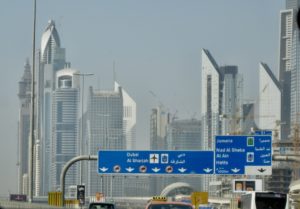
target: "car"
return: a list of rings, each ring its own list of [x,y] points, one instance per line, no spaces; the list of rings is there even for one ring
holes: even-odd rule
[[[147,204],[145,209],[194,209],[192,204],[188,203],[181,202],[169,201],[165,198],[154,198]]]
[[[90,203],[88,209],[115,209],[115,205],[113,203],[99,202],[92,202],[94,203]]]

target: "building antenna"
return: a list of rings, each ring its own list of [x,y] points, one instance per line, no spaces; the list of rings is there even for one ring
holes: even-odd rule
[[[115,59],[113,62],[113,80],[114,84],[116,81],[116,77],[115,64]]]

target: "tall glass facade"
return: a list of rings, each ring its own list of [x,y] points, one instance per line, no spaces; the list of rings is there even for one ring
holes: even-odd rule
[[[74,76],[75,70],[65,69],[58,72],[56,81],[57,83],[55,91],[53,93],[53,112],[52,123],[53,131],[51,149],[51,187],[52,191],[56,191],[60,186],[60,177],[62,170],[63,166],[70,160],[75,157],[79,155],[78,150],[79,139],[78,136],[78,125],[79,103],[79,91],[78,76]],[[77,167],[77,163],[68,170],[66,177],[66,187],[77,184],[78,172]]]
[[[18,193],[21,194],[25,191],[24,195],[28,193],[24,187],[25,182],[24,184],[23,180],[25,175],[28,175],[28,151],[29,149],[28,144],[29,140],[30,128],[31,96],[31,73],[29,61],[27,60],[24,66],[24,73],[19,84],[19,89],[18,96],[20,101],[19,110],[18,133],[18,164],[17,162],[18,168]],[[25,187],[28,188],[28,186]]]
[[[105,150],[121,150],[125,149],[126,145],[123,129],[123,106],[122,91],[121,87],[117,88],[116,91],[105,91],[95,90],[90,86],[88,98],[87,117],[88,146],[88,153],[92,155],[97,155],[98,151],[102,149]],[[97,167],[96,163],[90,162],[88,165],[88,183],[87,194],[93,196],[98,192],[103,192],[107,196],[115,196],[120,197],[124,195],[124,181],[123,177],[115,176],[101,176],[97,174]]]
[[[65,49],[61,47],[60,39],[57,31],[55,25],[54,21],[50,20],[46,28],[43,33],[41,40],[41,47],[39,52],[38,81],[38,94],[37,99],[38,103],[37,124],[37,137],[40,142],[41,152],[41,157],[39,162],[41,170],[40,174],[41,188],[39,188],[40,192],[40,195],[47,195],[51,189],[50,178],[51,163],[52,135],[53,126],[52,128],[53,107],[52,105],[53,91],[55,90],[56,72],[64,68],[65,64]]]

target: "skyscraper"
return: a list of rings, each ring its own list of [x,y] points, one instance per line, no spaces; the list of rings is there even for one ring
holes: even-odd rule
[[[52,191],[56,191],[60,186],[60,176],[63,166],[70,160],[75,157],[79,154],[78,143],[79,145],[78,130],[79,100],[79,77],[73,74],[78,72],[72,69],[64,69],[57,72],[56,77],[56,87],[53,93],[53,111],[52,124],[53,130],[51,152],[51,183]],[[66,177],[66,187],[77,184],[78,171],[75,163],[68,171]]]
[[[238,69],[237,66],[227,66],[219,67],[217,63],[208,50],[202,48],[202,63],[201,84],[202,82],[201,95],[202,100],[201,103],[202,135],[203,142],[202,149],[207,150],[214,150],[215,146],[215,136],[223,134],[233,134],[242,132],[242,120],[243,116],[242,101],[243,79],[238,73]],[[213,183],[217,177],[209,175],[203,177],[203,191],[209,191],[209,182]]]
[[[201,77],[202,75],[201,82],[202,86],[201,91],[201,99],[202,97],[201,106],[201,111],[203,134],[203,141],[204,139],[203,149],[210,150],[214,149],[214,139],[215,135],[219,135],[221,132],[221,127],[220,116],[222,112],[222,100],[223,96],[222,89],[223,89],[222,74],[219,69],[219,67],[214,59],[208,50],[202,48],[202,66]]]
[[[187,120],[175,120],[170,122],[167,127],[167,142],[168,150],[201,150],[203,142],[201,138],[201,121],[194,119],[189,119]],[[172,183],[179,182],[184,182],[192,185],[195,191],[201,191],[202,178],[198,176],[199,177],[192,177],[188,178],[184,177],[177,177],[169,178],[166,186]]]
[[[202,129],[202,133],[203,145],[202,149],[207,150],[213,150],[215,145],[214,144],[214,139],[215,135],[220,135],[221,131],[221,122],[220,118],[222,105],[222,81],[222,75],[216,62],[208,50],[202,48],[202,61],[201,82],[202,86],[201,91],[201,109]],[[209,182],[212,182],[216,180],[215,176],[210,175],[202,177],[203,181],[202,190],[205,191],[209,191]]]
[[[277,140],[280,135],[280,124],[281,118],[280,120],[281,112],[281,90],[279,82],[274,75],[268,65],[264,63],[259,63],[259,91],[258,102],[257,125],[259,129],[263,129],[272,130],[277,138]]]
[[[171,118],[169,113],[164,106],[161,105],[151,110],[150,121],[150,150],[166,150],[168,146],[167,145],[167,127],[170,122]],[[155,195],[160,193],[164,187],[168,184],[168,180],[166,177],[152,176],[149,178],[150,184],[150,195]]]
[[[121,150],[125,149],[126,145],[123,128],[123,101],[122,88],[120,87],[113,91],[95,90],[90,86],[88,98],[87,117],[87,132],[89,133],[88,148],[88,153],[92,155],[97,155],[98,150]],[[123,178],[116,176],[99,176],[97,173],[97,167],[96,163],[90,162],[88,165],[88,182],[87,195],[94,195],[98,192],[103,192],[107,196],[123,196],[124,192]]]
[[[38,102],[37,125],[37,137],[40,142],[41,151],[40,166],[41,170],[40,175],[41,187],[39,190],[41,191],[41,195],[46,195],[50,189],[50,161],[51,157],[50,153],[52,141],[52,95],[55,88],[55,77],[57,71],[64,68],[65,64],[65,49],[61,48],[59,35],[56,29],[54,21],[50,20],[42,36],[41,43],[41,47],[39,52],[38,81],[38,85],[37,89],[38,93],[37,102]]]
[[[296,98],[299,94],[299,90],[297,90],[297,84],[299,80],[298,76],[300,67],[297,61],[299,54],[299,49],[300,45],[299,38],[299,31],[297,28],[296,20],[297,16],[297,11],[300,5],[300,0],[286,0],[286,9],[281,11],[280,12],[280,44],[279,67],[279,80],[282,89],[281,100],[281,138],[284,140],[288,138],[291,133],[291,127],[296,121],[299,110],[299,102]]]
[[[166,136],[167,138],[167,126],[170,122],[170,115],[167,111],[163,106],[158,106],[160,107],[154,108],[152,109],[150,119],[150,149],[153,150],[162,150],[167,149]]]
[[[132,150],[136,149],[136,103],[133,99],[124,89],[125,88],[121,88],[123,101],[123,133],[125,137],[126,147],[127,150]],[[114,89],[117,93],[118,90],[121,86],[116,82],[114,84]]]
[[[22,181],[28,173],[28,158],[29,154],[28,152],[29,148],[28,145],[30,132],[30,128],[31,96],[31,73],[29,61],[27,58],[24,68],[24,72],[20,82],[19,83],[19,91],[18,95],[20,102],[19,111],[18,134],[18,193],[23,194],[21,193],[27,194],[28,184],[25,189],[23,186],[27,183]]]
[[[242,106],[243,100],[242,96],[243,88],[243,80],[242,76],[238,72],[238,66],[220,66],[220,72],[222,73],[223,81],[222,90],[223,94],[222,101],[222,109],[221,107],[222,112],[221,116],[222,128],[222,134],[240,134],[242,131],[242,123],[243,113]]]

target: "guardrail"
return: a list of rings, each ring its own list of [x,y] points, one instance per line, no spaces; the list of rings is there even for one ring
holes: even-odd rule
[[[47,204],[30,203],[26,202],[11,201],[5,200],[0,200],[0,206],[5,209],[7,208],[26,209],[33,209],[37,208],[42,209],[61,209],[61,207],[54,207]]]

